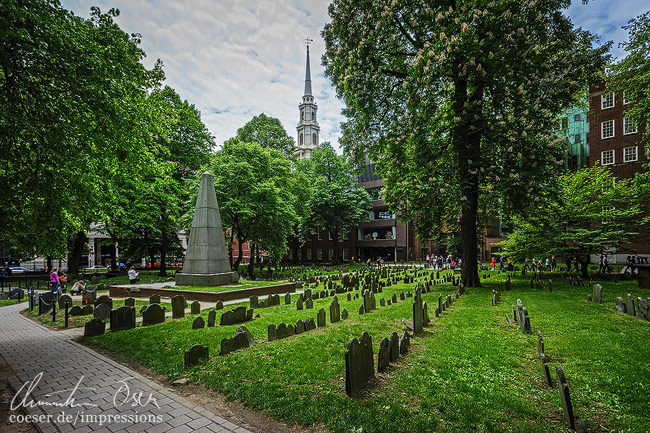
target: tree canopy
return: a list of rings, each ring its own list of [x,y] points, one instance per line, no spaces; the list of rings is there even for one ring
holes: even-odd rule
[[[628,242],[639,233],[634,231],[634,227],[642,227],[639,193],[630,179],[615,179],[607,167],[596,166],[565,174],[560,177],[556,186],[551,190],[543,191],[536,210],[524,216],[515,217],[513,223],[515,228],[512,233],[507,233],[508,239],[500,244],[504,247],[504,255],[521,261],[526,257],[545,257],[549,256],[568,257],[576,256],[582,264],[582,272],[586,276],[587,269],[587,256],[591,254],[606,254],[617,250],[619,246]]]
[[[344,156],[337,155],[329,142],[325,142],[313,151],[310,159],[299,160],[296,171],[303,174],[302,179],[308,179],[307,192],[308,199],[305,205],[305,213],[301,222],[299,231],[303,239],[321,229],[326,229],[334,241],[334,252],[333,263],[339,263],[339,243],[343,236],[368,218],[370,207],[370,198],[366,190],[358,186],[351,167]]]
[[[478,255],[477,222],[480,209],[500,209],[506,213],[522,212],[536,203],[537,190],[560,171],[566,146],[552,133],[557,114],[575,102],[580,91],[603,70],[609,45],[592,49],[593,35],[575,28],[562,12],[570,1],[500,0],[473,2],[448,1],[418,4],[409,1],[335,0],[328,9],[332,20],[323,30],[327,50],[323,58],[327,74],[346,103],[342,142],[347,151],[359,157],[368,151],[386,182],[386,202],[398,211],[398,218],[412,221],[420,239],[432,238],[445,227],[459,226],[464,263],[461,279],[466,286],[480,286],[477,268],[471,265]],[[498,200],[499,207],[485,205],[486,200]]]
[[[270,117],[263,113],[254,117],[242,127],[237,130],[236,136],[230,139],[238,139],[244,142],[259,144],[262,148],[272,148],[280,151],[288,158],[292,158],[295,144],[294,139],[287,134],[279,119]]]

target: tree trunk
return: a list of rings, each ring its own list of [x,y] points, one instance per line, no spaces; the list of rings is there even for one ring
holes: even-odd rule
[[[334,241],[334,245],[333,264],[338,266],[339,262],[339,249],[338,230],[334,229],[336,230],[330,230],[332,237]]]
[[[249,279],[254,279],[254,275],[255,257],[255,253],[254,248],[255,250],[256,245],[249,243],[250,257],[249,263],[248,270]]]
[[[238,257],[234,264],[233,269],[234,267],[234,271],[239,271],[239,266],[242,260],[243,254],[243,242],[241,239],[237,239],[238,245]]]
[[[52,273],[52,257],[48,255],[46,258],[47,260],[47,268],[48,272]]]
[[[232,246],[234,245],[234,230],[231,229],[230,234],[230,241],[228,246],[229,258],[231,269],[233,268],[233,250]]]
[[[589,278],[588,269],[588,255],[586,259],[577,258],[580,264],[581,272],[581,276],[584,280]]]
[[[71,252],[68,263],[68,274],[75,275],[79,273],[79,267],[81,259],[83,252],[84,246],[87,240],[85,233],[80,231],[76,233],[73,243]]]
[[[117,257],[116,250],[117,248],[115,242],[112,246],[111,250],[110,248],[111,266],[111,270],[115,271],[118,267],[116,261],[117,263]]]
[[[455,82],[454,113],[455,117],[460,119],[453,133],[454,146],[458,156],[459,177],[461,184],[461,250],[463,262],[461,277],[462,284],[466,287],[481,287],[477,265],[478,248],[477,241],[477,222],[479,191],[480,148],[481,132],[480,122],[473,119],[476,114],[481,119],[481,107],[472,104],[482,100],[483,89],[479,87],[472,91],[472,95],[468,98],[468,83],[466,78],[457,78]]]

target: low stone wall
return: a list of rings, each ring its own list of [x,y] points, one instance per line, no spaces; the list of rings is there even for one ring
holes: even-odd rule
[[[169,289],[125,286],[109,286],[109,292],[111,297],[142,297],[147,298],[156,293],[162,297],[171,297],[177,295],[182,295],[188,300],[194,300],[207,302],[211,302],[247,299],[251,296],[292,293],[296,292],[297,284],[292,282],[278,285],[259,287],[219,292],[219,293],[198,291]]]

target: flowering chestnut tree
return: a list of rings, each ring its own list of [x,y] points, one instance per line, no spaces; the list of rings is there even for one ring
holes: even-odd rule
[[[347,152],[358,157],[365,153],[376,161],[386,184],[385,199],[402,220],[413,221],[420,239],[438,238],[446,231],[459,230],[463,261],[462,282],[467,287],[480,286],[475,260],[478,255],[477,220],[489,210],[510,213],[524,211],[534,205],[536,189],[542,188],[562,169],[566,146],[553,132],[557,114],[577,101],[579,94],[604,68],[609,44],[592,49],[593,35],[574,27],[561,11],[570,4],[570,0],[486,0],[482,1],[336,0],[328,7],[332,20],[322,32],[327,46],[323,61],[339,95],[346,103],[342,142]]]

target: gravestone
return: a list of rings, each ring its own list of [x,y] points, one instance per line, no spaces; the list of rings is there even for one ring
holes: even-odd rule
[[[392,332],[390,338],[390,362],[395,362],[398,360],[400,353],[400,342],[398,334],[396,332]]]
[[[564,415],[565,420],[569,425],[571,429],[575,429],[575,422],[572,404],[570,394],[570,392],[562,366],[557,364],[556,369],[560,394]]]
[[[374,364],[371,338],[367,332],[362,332],[360,339],[352,338],[349,342],[345,354],[345,360],[346,370],[345,374],[346,382],[346,394],[351,397],[366,385],[368,381],[374,377]]]
[[[291,295],[290,293],[286,293],[284,297],[285,303],[285,305],[287,305],[291,304]]]
[[[352,296],[351,293],[348,292],[346,297],[347,299],[347,301],[351,301],[352,300]]]
[[[363,315],[365,311],[364,306],[362,303],[359,308],[358,313],[359,315]]]
[[[234,314],[232,310],[224,312],[221,316],[220,321],[220,326],[225,326],[234,324],[233,317],[234,319]]]
[[[114,308],[113,307],[113,303],[112,299],[108,296],[107,295],[103,295],[96,299],[97,300],[93,303],[96,308],[99,304],[104,304],[108,306],[109,310]]]
[[[348,313],[346,309],[344,308],[343,307],[341,314],[341,319],[343,320],[347,320],[348,318]]]
[[[385,300],[384,298],[380,298],[380,306],[383,307],[387,304],[385,304]]]
[[[234,324],[241,323],[245,321],[246,321],[246,316],[247,310],[245,306],[237,306],[232,310],[233,312],[233,322]]]
[[[390,360],[390,342],[387,338],[383,338],[380,342],[379,348],[377,370],[379,372],[381,372],[388,368]]]
[[[296,303],[297,310],[303,310],[303,300],[301,295],[297,300]]]
[[[408,351],[410,344],[410,338],[407,331],[404,331],[400,339],[400,348],[399,346],[400,355],[405,355]]]
[[[397,297],[395,293],[393,294],[391,299],[392,303],[397,303]]]
[[[72,307],[73,301],[70,295],[64,294],[59,297],[58,301],[58,305],[59,309],[64,309],[67,304],[68,307]]]
[[[304,299],[308,299],[312,298],[312,293],[311,289],[305,289],[303,293],[304,297]]]
[[[250,303],[250,308],[256,309],[254,308],[259,308],[259,303],[258,296],[254,295],[252,297],[251,295],[249,299]]]
[[[216,312],[215,310],[211,310],[208,314],[208,318],[207,325],[209,327],[213,327],[215,326],[216,318]]]
[[[149,305],[141,312],[142,316],[142,326],[147,326],[165,322],[165,308],[158,303],[154,303]]]
[[[518,318],[516,310],[515,305],[512,305],[512,309],[513,321],[517,322],[518,320]]]
[[[220,300],[221,301],[217,301],[215,308],[216,310],[220,310],[224,308],[224,305],[222,301]]]
[[[194,320],[192,325],[192,329],[202,329],[205,327],[205,323],[204,319],[200,316],[197,316]]]
[[[287,324],[286,327],[287,331],[286,331],[288,336],[291,336],[295,334],[295,328],[293,324]]]
[[[83,305],[94,304],[96,298],[94,292],[87,291],[83,293],[82,298],[82,303]]]
[[[545,356],[542,362],[543,371],[545,379],[546,384],[551,388],[553,387],[553,383],[550,371],[548,364],[545,360]]]
[[[193,366],[198,365],[201,360],[209,360],[209,346],[203,346],[199,344],[194,344],[189,350],[184,352],[184,368],[189,368]]]
[[[326,317],[325,310],[322,308],[320,308],[317,314],[317,325],[318,327],[322,327],[326,326]]]
[[[403,291],[401,292],[400,293],[400,297],[399,295],[400,300],[405,300],[406,298],[406,297]]]
[[[423,308],[421,295],[420,291],[417,291],[414,300],[412,308],[413,310],[413,328],[415,335],[421,335],[423,332]]]
[[[602,286],[599,284],[595,284],[593,287],[593,302],[595,303],[602,304]]]
[[[305,328],[304,323],[301,319],[297,319],[295,325],[295,333],[298,334],[305,332]]]
[[[443,312],[442,299],[442,295],[440,294],[438,298],[438,310],[439,314]]]
[[[268,324],[267,327],[267,340],[270,341],[274,341],[276,338],[276,328],[275,324]]]
[[[85,323],[84,328],[84,337],[91,337],[99,335],[103,335],[105,332],[105,327],[106,323],[102,320],[96,317]]]
[[[538,356],[540,356],[540,359],[545,353],[544,344],[541,331],[538,331]]]
[[[246,333],[239,331],[241,332],[236,332],[234,336],[230,338],[225,338],[221,340],[221,350],[219,355],[222,356],[226,355],[233,351],[239,350],[250,346]]]
[[[130,306],[135,307],[135,299],[132,297],[130,297],[125,299],[124,304],[126,306]]]
[[[105,320],[109,317],[111,310],[108,304],[102,303],[100,303],[95,307],[94,312],[94,318],[98,318],[103,321],[104,320]]]
[[[248,342],[248,347],[255,345],[257,342],[245,325],[241,325],[236,328],[236,332],[245,334],[245,336]]]
[[[84,305],[82,309],[83,310],[83,314],[81,315],[88,315],[93,314],[93,309],[94,311],[93,305]]]
[[[69,311],[69,315],[72,316],[82,316],[84,315],[84,311],[82,307],[78,305],[74,305]]]
[[[313,300],[311,297],[307,299],[305,303],[305,308],[308,309],[313,309]]]
[[[177,318],[183,318],[185,315],[185,298],[181,295],[176,295],[171,298],[172,310],[172,318],[176,319]]]
[[[190,308],[191,308],[191,314],[193,315],[200,314],[200,304],[197,300],[193,301]]]
[[[336,296],[334,296],[330,304],[330,322],[333,323],[340,321],[340,309],[341,311],[340,305]]]
[[[160,295],[158,294],[154,294],[149,297],[149,304],[160,304],[161,300]]]
[[[626,299],[626,304],[627,314],[635,317],[636,313],[634,302],[634,299],[631,294],[627,294]]]
[[[619,313],[624,313],[625,311],[625,305],[622,297],[617,297],[615,301],[616,303],[615,307],[615,311]]]
[[[591,294],[587,294],[586,299],[587,302],[592,302],[592,296]]]
[[[117,308],[110,310],[110,331],[115,332],[135,328],[135,323],[136,313],[134,307],[121,306]]]
[[[305,331],[308,331],[316,329],[316,324],[313,318],[309,318],[304,321]]]
[[[522,307],[523,322],[522,320],[523,325],[522,330],[526,333],[531,333],[531,326],[530,321],[526,307]]]

